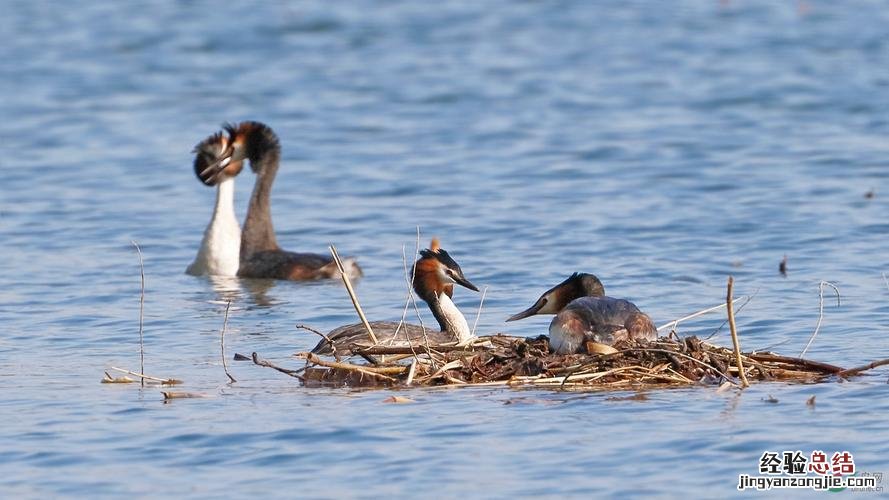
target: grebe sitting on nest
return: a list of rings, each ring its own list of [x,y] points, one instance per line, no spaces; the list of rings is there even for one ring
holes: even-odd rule
[[[281,148],[278,138],[274,131],[266,125],[255,121],[246,121],[236,125],[225,125],[229,140],[226,149],[198,175],[203,179],[213,179],[233,163],[249,159],[251,168],[257,176],[244,225],[241,240],[238,276],[246,278],[267,278],[289,280],[306,280],[338,278],[341,274],[330,256],[311,253],[296,253],[283,250],[278,246],[271,218],[270,195],[275,176],[279,167]],[[343,262],[347,274],[353,279],[362,276],[362,271],[354,259],[346,258]]]
[[[414,268],[413,288],[417,295],[426,302],[439,324],[440,331],[427,330],[418,325],[395,322],[369,322],[380,344],[393,345],[424,344],[428,341],[430,346],[451,342],[462,342],[471,338],[472,333],[464,316],[452,301],[453,285],[457,284],[474,291],[478,291],[477,287],[465,278],[460,267],[445,250],[441,249],[437,239],[433,239],[429,249],[420,252],[420,257],[416,262]],[[371,344],[371,339],[362,323],[340,327],[332,331],[312,349],[312,353],[329,355],[334,353],[331,342],[335,345],[337,355],[351,355],[350,346],[354,343]]]
[[[228,137],[220,132],[207,138],[196,146],[193,151],[196,155],[194,161],[194,169],[197,176],[206,186],[217,186],[216,202],[211,219],[204,233],[199,251],[193,262],[188,267],[185,273],[197,276],[202,275],[236,276],[239,266],[239,255],[241,235],[240,226],[234,212],[234,179],[243,168],[243,161],[234,161],[229,163],[212,178],[204,178],[200,175],[207,167],[215,162],[220,155],[228,146]]]
[[[549,327],[550,346],[553,351],[560,354],[576,353],[583,350],[587,341],[610,345],[626,339],[657,339],[657,331],[649,316],[641,312],[636,305],[629,301],[604,296],[604,286],[595,275],[583,273],[575,273],[564,281],[546,292],[529,308],[510,317],[505,321],[514,321],[538,314],[556,314]]]

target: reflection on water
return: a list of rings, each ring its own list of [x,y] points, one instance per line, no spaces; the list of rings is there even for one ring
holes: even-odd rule
[[[387,406],[380,391],[306,390],[279,373],[245,362],[228,364],[239,383],[228,384],[220,363],[219,332],[230,300],[226,351],[258,354],[283,365],[318,339],[293,327],[300,322],[324,331],[356,320],[342,284],[195,278],[182,273],[198,247],[215,196],[193,179],[191,147],[225,121],[258,119],[274,127],[283,142],[282,164],[272,195],[277,235],[285,248],[322,253],[329,243],[358,258],[366,274],[356,290],[369,319],[400,319],[406,297],[401,248],[413,249],[418,224],[425,236],[439,235],[475,285],[489,287],[477,331],[536,335],[545,331],[548,318],[505,324],[503,319],[573,271],[594,272],[613,295],[630,299],[660,324],[724,301],[726,275],[735,275],[737,295],[758,293],[737,317],[743,346],[799,353],[817,324],[819,282],[837,283],[843,304],[825,308],[820,332],[807,355],[846,367],[888,357],[889,291],[884,284],[887,197],[888,11],[877,2],[810,2],[803,13],[791,2],[679,2],[666,9],[650,3],[530,2],[372,2],[217,5],[202,1],[159,4],[137,12],[117,2],[62,9],[46,2],[12,3],[0,17],[2,89],[0,132],[7,152],[0,174],[0,343],[1,485],[6,496],[227,496],[263,493],[337,497],[398,495],[435,488],[435,496],[639,496],[678,491],[725,497],[765,450],[849,449],[862,469],[887,471],[885,368],[846,383],[811,385],[761,384],[739,393],[709,387],[631,394],[485,390],[400,391],[417,403]],[[107,366],[138,367],[139,270],[131,239],[142,245],[146,269],[145,371],[186,381],[181,390],[212,395],[163,405],[158,389],[98,383]],[[687,321],[678,331],[729,344],[718,314]],[[241,175],[234,194],[242,218],[253,177]],[[478,295],[458,293],[455,300],[472,324]],[[777,272],[786,253],[787,276]]]

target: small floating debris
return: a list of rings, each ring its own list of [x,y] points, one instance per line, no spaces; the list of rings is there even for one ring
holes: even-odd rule
[[[117,378],[113,377],[106,371],[104,373],[104,377],[101,381],[101,383],[112,384],[124,384],[133,383],[137,381],[125,375]]]
[[[181,391],[162,391],[165,400],[179,399],[198,398],[204,398],[208,396],[200,393],[187,392]]]
[[[389,396],[381,402],[385,403],[400,404],[414,403],[414,400],[406,397],[398,396]]]

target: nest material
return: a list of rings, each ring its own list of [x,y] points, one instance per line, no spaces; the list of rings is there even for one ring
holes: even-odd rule
[[[388,387],[395,386],[439,386],[444,385],[467,386],[535,386],[565,388],[640,389],[734,382],[738,372],[733,351],[689,337],[676,341],[664,338],[653,341],[630,341],[615,345],[616,352],[608,354],[579,354],[561,355],[549,353],[548,337],[526,338],[498,335],[476,339],[466,346],[438,346],[428,349],[421,345],[408,347],[352,346],[352,350],[368,360],[368,365],[328,361],[311,354],[303,354],[308,363],[302,377],[306,386]],[[803,359],[787,357],[768,352],[755,352],[742,354],[743,367],[750,381],[787,381],[811,383],[845,371],[841,367]]]

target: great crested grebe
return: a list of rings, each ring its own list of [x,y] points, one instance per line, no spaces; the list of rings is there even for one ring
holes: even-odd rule
[[[238,271],[241,234],[239,223],[236,217],[233,204],[234,196],[234,178],[242,171],[243,161],[230,162],[212,178],[205,178],[200,175],[207,167],[216,161],[219,155],[228,148],[228,137],[221,132],[210,136],[195,146],[194,170],[200,181],[208,186],[217,186],[216,202],[211,219],[204,233],[200,248],[196,257],[186,270],[186,274],[197,275],[235,276]]]
[[[310,280],[340,277],[340,272],[330,256],[311,253],[296,253],[283,250],[277,244],[270,211],[270,194],[280,161],[281,147],[277,136],[273,130],[265,124],[253,121],[246,121],[236,125],[228,125],[224,127],[228,135],[227,148],[199,174],[203,178],[212,179],[233,163],[249,159],[251,168],[257,177],[250,200],[241,238],[238,276],[248,278],[266,278],[290,280]],[[354,259],[346,258],[343,262],[347,274],[352,278],[360,277],[363,273]]]
[[[404,324],[397,322],[371,322],[370,324],[379,342],[388,345],[422,344],[428,341],[429,345],[437,345],[448,342],[462,342],[472,337],[472,333],[464,316],[452,301],[453,285],[458,284],[475,292],[479,289],[465,278],[460,267],[445,250],[440,248],[438,240],[433,238],[429,249],[422,250],[414,266],[413,288],[419,297],[425,301],[439,324],[440,331],[427,330],[418,325]],[[316,354],[333,354],[332,342],[336,348],[336,354],[351,355],[350,345],[356,342],[370,343],[370,338],[362,323],[339,327],[333,330],[313,348],[312,352]]]
[[[583,273],[575,273],[564,281],[546,292],[529,308],[510,317],[505,321],[514,321],[538,314],[556,314],[549,327],[550,347],[558,354],[576,353],[583,349],[587,341],[610,345],[616,342],[628,339],[657,339],[657,331],[649,316],[641,312],[636,305],[629,301],[605,296],[604,286],[595,275]]]

